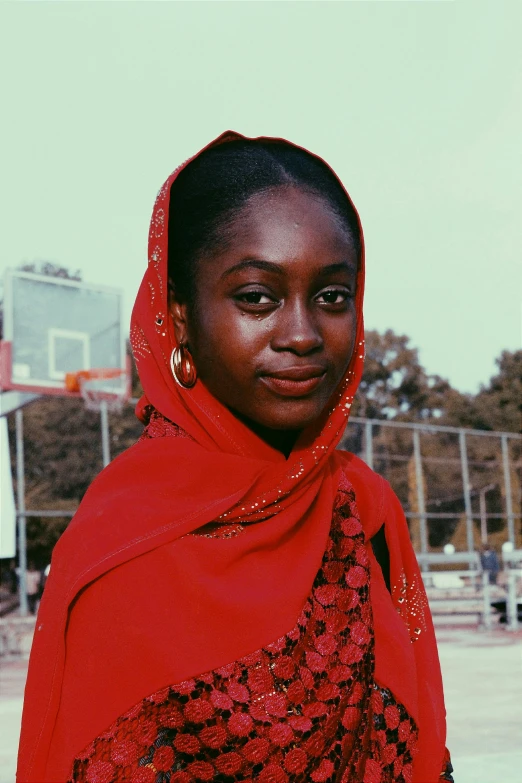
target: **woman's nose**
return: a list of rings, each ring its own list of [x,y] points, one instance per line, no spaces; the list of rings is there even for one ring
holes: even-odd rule
[[[304,355],[319,350],[324,345],[321,333],[313,316],[306,304],[296,301],[285,303],[278,313],[277,326],[274,332],[271,343],[273,350],[280,351],[290,351],[299,355]]]

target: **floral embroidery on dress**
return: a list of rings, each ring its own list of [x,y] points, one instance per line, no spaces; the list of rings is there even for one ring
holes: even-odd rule
[[[147,425],[138,440],[146,440],[165,437],[181,437],[190,438],[190,436],[180,427],[166,418],[151,406]]]
[[[281,638],[243,658],[182,683],[166,687],[135,705],[76,757],[68,783],[194,783],[198,781],[282,783],[410,783],[418,731],[413,720],[387,689],[374,684],[374,640],[369,588],[369,557],[352,490],[348,485],[338,491],[327,548],[310,595],[294,628]]]

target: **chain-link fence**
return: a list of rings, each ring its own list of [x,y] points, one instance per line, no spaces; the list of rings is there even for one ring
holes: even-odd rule
[[[522,436],[514,433],[494,432],[406,422],[353,418],[339,446],[360,456],[371,467],[387,479],[398,496],[405,511],[414,548],[423,567],[449,543],[471,563],[470,557],[486,543],[498,551],[509,540],[518,555],[522,547],[521,488]],[[26,522],[36,518],[44,524],[64,524],[76,511],[65,502],[53,503],[54,508],[26,508],[23,415],[20,408],[16,413],[16,469],[19,567],[21,580],[25,582],[26,564]],[[109,460],[110,427],[117,428],[117,420],[102,414],[100,432],[100,455],[103,447],[104,462]],[[23,604],[25,592],[21,590]],[[444,567],[451,567],[448,560]]]
[[[510,541],[518,549],[522,547],[521,489],[522,481],[522,436],[517,434],[384,420],[352,418],[339,446],[358,455],[372,468],[387,479],[398,496],[408,519],[413,546],[418,553],[440,552],[446,543],[453,543],[457,552],[475,552],[486,542],[498,550],[505,541]],[[17,432],[18,514],[26,517],[55,518],[72,516],[75,511],[60,504],[60,508],[40,510],[24,508],[24,479],[22,418],[19,410]],[[108,419],[102,417],[101,438],[105,443],[104,453],[109,442]]]
[[[414,548],[419,553],[440,552],[446,543],[454,544],[456,551],[473,552],[487,541],[494,549],[509,541],[517,548],[522,548],[521,490],[522,456],[522,436],[514,433],[494,432],[414,423],[353,418],[348,427],[340,446],[357,454],[388,480],[399,498],[407,516]]]

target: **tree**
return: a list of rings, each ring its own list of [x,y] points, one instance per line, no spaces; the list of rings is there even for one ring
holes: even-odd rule
[[[448,390],[445,399],[444,415],[440,422],[453,426],[462,426],[476,429],[513,432],[521,432],[522,402],[522,350],[512,352],[505,351],[495,360],[499,370],[498,374],[492,377],[486,386],[482,386],[477,395],[464,395],[452,389]]]
[[[383,335],[373,329],[366,333],[366,356],[363,377],[354,403],[354,415],[370,418],[385,418],[411,421],[438,418],[443,412],[447,395],[454,391],[448,382],[436,375],[428,375],[420,363],[417,349],[410,346],[410,338],[405,335],[398,335],[389,329]]]
[[[491,378],[489,385],[481,389],[474,401],[477,419],[482,424],[480,428],[514,432],[520,432],[522,421],[522,350],[512,352],[504,351],[496,361],[499,370],[498,374]]]
[[[80,269],[72,270],[65,266],[48,261],[42,260],[34,262],[24,262],[17,268],[21,271],[46,276],[81,282],[82,280],[82,273]]]

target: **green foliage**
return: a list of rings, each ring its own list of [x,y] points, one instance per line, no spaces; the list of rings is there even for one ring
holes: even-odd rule
[[[102,468],[100,414],[85,409],[82,399],[73,398],[47,397],[36,400],[24,409],[24,431],[26,506],[28,510],[75,510],[91,482]],[[27,521],[28,554],[40,565],[45,565],[49,561],[53,546],[67,525],[68,518],[29,517]],[[114,457],[136,442],[144,428],[134,415],[132,406],[127,404],[121,414],[109,414],[111,456]],[[10,416],[9,421],[12,467],[14,476],[15,457],[14,416]]]
[[[410,339],[404,335],[397,335],[391,330],[381,333],[371,330],[366,333],[366,356],[363,377],[354,402],[353,415],[369,418],[409,421],[421,421],[452,426],[488,430],[519,432],[521,427],[522,401],[522,351],[510,352],[505,350],[496,361],[500,372],[476,395],[464,394],[452,388],[449,382],[437,375],[429,375],[419,362],[418,351],[409,345]]]
[[[383,335],[373,329],[366,333],[366,356],[363,377],[356,398],[354,409],[355,415],[371,418],[383,418],[407,420],[426,420],[440,416],[445,404],[446,396],[453,391],[448,382],[437,376],[429,376],[419,362],[418,350],[409,345],[410,339],[404,335],[398,335],[388,329]]]
[[[82,272],[78,269],[73,271],[62,265],[48,261],[43,260],[34,262],[21,264],[18,268],[21,271],[46,276],[81,282],[82,280]]]
[[[483,425],[479,428],[520,432],[521,428],[522,406],[522,350],[514,352],[504,351],[496,361],[499,371],[491,380],[489,386],[482,388],[474,401],[478,423]]]

